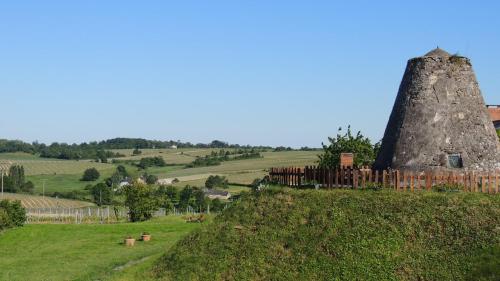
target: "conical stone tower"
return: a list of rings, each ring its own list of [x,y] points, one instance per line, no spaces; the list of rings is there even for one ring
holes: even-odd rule
[[[500,168],[500,146],[497,135],[488,113],[469,59],[464,57],[452,55],[438,48],[421,57],[410,59],[407,65],[391,115],[386,128],[381,148],[374,165],[376,169],[383,169],[387,168],[417,170],[456,169],[479,170],[492,170]]]

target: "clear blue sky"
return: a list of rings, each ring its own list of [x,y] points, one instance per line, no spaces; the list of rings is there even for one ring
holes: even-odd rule
[[[262,145],[317,146],[336,133],[338,127],[350,124],[377,142],[382,136],[408,59],[425,53],[438,45],[448,51],[471,57],[486,103],[500,103],[500,4],[489,1],[411,1],[347,1],[343,4],[326,1],[99,1],[1,1],[0,6],[0,138],[47,142],[82,142],[117,137],[139,137],[151,139],[203,142],[219,139],[233,143]]]

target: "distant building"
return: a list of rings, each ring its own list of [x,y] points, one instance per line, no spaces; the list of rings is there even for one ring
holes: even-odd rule
[[[206,197],[207,197],[210,199],[221,199],[226,200],[230,198],[231,196],[231,194],[227,191],[218,190],[214,189],[209,189],[205,188],[203,191]]]
[[[487,107],[495,127],[495,129],[499,130],[500,128],[500,105],[488,105]]]
[[[173,145],[169,148],[173,149],[177,149],[177,146],[175,145]]]
[[[162,185],[172,185],[174,183],[175,179],[173,178],[165,178],[161,179],[158,179],[157,184]]]

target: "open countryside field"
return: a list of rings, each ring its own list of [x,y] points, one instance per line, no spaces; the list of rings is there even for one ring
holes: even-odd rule
[[[213,151],[218,151],[218,149],[214,149],[208,148],[204,149],[188,148],[181,149],[141,149],[141,155],[132,155],[133,149],[122,149],[110,150],[118,153],[125,155],[125,157],[117,158],[115,159],[122,160],[139,160],[144,157],[152,157],[159,156],[163,157],[167,164],[187,164],[191,162],[199,156],[203,156],[208,155]]]
[[[123,164],[129,173],[135,177],[144,172],[155,175],[161,178],[177,178],[181,181],[176,185],[181,186],[188,184],[202,186],[208,176],[217,174],[227,177],[230,182],[241,184],[249,184],[256,178],[261,178],[267,174],[266,169],[273,167],[314,165],[317,160],[318,151],[297,151],[263,152],[261,158],[248,159],[222,162],[221,165],[191,168],[184,168],[184,164],[190,163],[198,156],[208,155],[213,151],[219,151],[219,149],[189,149],[143,149],[140,156],[131,156],[133,150],[113,150],[128,156],[119,160],[139,160],[144,157],[162,156],[169,166],[163,167],[151,167],[146,170],[140,170],[136,167],[129,164]],[[24,166],[27,179],[35,183],[35,190],[36,194],[42,194],[44,184],[46,193],[57,192],[66,192],[74,190],[83,190],[87,185],[97,183],[79,181],[85,169],[94,167],[101,173],[100,181],[109,176],[115,171],[117,164],[105,163],[99,163],[83,160],[79,161],[71,160],[63,160],[40,158],[38,156],[25,153],[0,153],[0,163],[11,163]]]
[[[263,158],[230,161],[222,162],[221,165],[215,166],[200,167],[187,169],[181,169],[170,172],[156,174],[160,177],[175,178],[181,179],[181,182],[188,181],[195,181],[206,178],[210,175],[216,174],[226,176],[230,182],[245,184],[250,184],[256,178],[261,178],[267,174],[267,169],[274,167],[299,166],[312,165],[316,164],[319,151],[284,151],[282,152],[267,152],[261,153]]]
[[[0,153],[0,163],[7,164],[7,163],[21,165],[24,167],[26,176],[35,175],[46,175],[69,174],[83,173],[85,169],[93,167],[100,171],[111,170],[115,166],[111,164],[93,162],[86,160],[82,160],[78,161],[74,160],[64,160],[41,158],[35,155],[24,153]]]
[[[27,225],[0,233],[0,253],[9,253],[0,259],[0,280],[49,280],[53,281],[62,280],[104,280],[130,274],[129,266],[140,267],[142,262],[149,263],[153,261],[187,233],[199,227],[200,223],[187,223],[179,216],[169,216],[140,223],[131,223],[99,225]],[[127,249],[122,243],[123,238],[128,235],[137,237],[144,231],[151,233],[152,239],[149,243],[136,241],[136,246]],[[120,279],[116,280],[143,280],[138,278],[128,279]]]
[[[4,193],[3,198],[1,196],[0,199],[20,200],[24,208],[55,208],[59,207],[64,208],[77,208],[90,206],[94,206],[94,204],[89,202],[74,200],[62,199],[49,197],[45,197],[34,195],[21,194],[11,193]]]

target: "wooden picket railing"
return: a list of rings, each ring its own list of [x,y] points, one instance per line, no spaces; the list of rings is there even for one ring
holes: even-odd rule
[[[348,188],[359,189],[369,187],[381,187],[390,188],[400,191],[430,190],[437,186],[442,187],[451,186],[464,191],[490,193],[499,193],[500,177],[500,173],[496,172],[476,172],[472,171],[462,172],[425,171],[421,172],[398,170],[386,170],[380,171],[371,169],[366,167],[362,168],[347,168],[331,169],[314,166],[307,166],[303,168],[294,167],[278,168],[271,168],[269,172],[270,180],[282,185],[293,187],[310,186],[314,186],[324,188]]]

